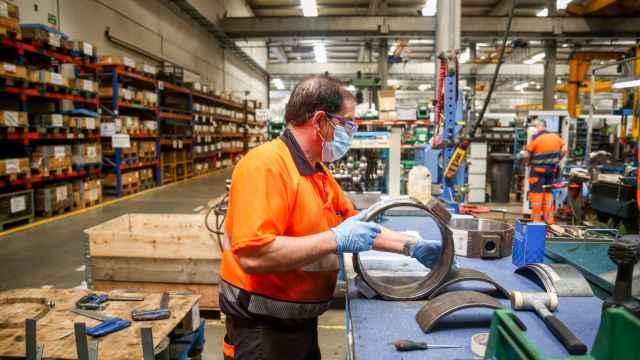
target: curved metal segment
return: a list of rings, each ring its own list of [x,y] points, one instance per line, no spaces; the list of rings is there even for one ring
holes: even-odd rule
[[[428,333],[436,324],[442,318],[454,312],[468,308],[481,308],[500,309],[505,307],[500,302],[488,295],[474,291],[456,291],[443,294],[427,302],[419,311],[416,315],[416,320],[424,333]]]
[[[400,207],[411,207],[421,209],[426,212],[435,220],[440,232],[442,240],[442,251],[440,259],[433,269],[421,280],[414,283],[403,285],[392,285],[386,284],[374,278],[367,273],[357,254],[352,257],[354,270],[361,276],[363,281],[381,297],[385,300],[404,301],[417,300],[424,299],[442,283],[449,272],[453,263],[454,253],[453,237],[451,232],[448,227],[443,224],[443,220],[444,213],[449,213],[438,202],[433,201],[425,205],[413,199],[407,198],[403,198],[383,202],[379,202],[371,206],[367,215],[364,221],[374,221],[379,215],[384,213],[388,209]]]
[[[593,292],[589,284],[582,274],[574,267],[568,264],[529,264],[519,268],[515,272],[529,278],[533,275],[543,286],[547,292],[554,292],[560,297],[578,297],[593,296]]]
[[[509,292],[497,282],[485,273],[473,269],[465,268],[461,268],[456,272],[451,272],[442,284],[436,289],[433,292],[428,298],[430,301],[441,294],[446,292],[446,288],[456,283],[467,281],[475,281],[487,283],[493,285],[502,295],[505,299],[509,299]]]

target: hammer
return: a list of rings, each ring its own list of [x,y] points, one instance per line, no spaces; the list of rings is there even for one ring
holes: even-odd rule
[[[526,292],[514,291],[510,293],[510,297],[512,308],[516,310],[535,310],[538,316],[542,318],[545,324],[551,331],[562,343],[571,355],[584,355],[587,351],[587,347],[556,317],[551,312],[557,310],[559,302],[557,294],[544,292]]]

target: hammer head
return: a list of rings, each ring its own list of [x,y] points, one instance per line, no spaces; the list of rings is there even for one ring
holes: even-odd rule
[[[518,310],[534,310],[536,306],[541,304],[551,311],[555,311],[558,306],[558,297],[556,293],[542,292],[529,292],[511,291],[510,297],[512,308]]]

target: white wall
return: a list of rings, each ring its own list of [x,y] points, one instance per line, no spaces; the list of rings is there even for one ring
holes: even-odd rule
[[[74,39],[85,40],[97,46],[99,55],[125,54],[141,61],[154,62],[144,56],[109,41],[103,32],[109,27],[111,35],[179,65],[192,73],[189,79],[200,77],[202,81],[212,83],[217,90],[236,91],[250,90],[249,98],[266,102],[268,89],[266,81],[259,72],[252,69],[220,46],[214,36],[199,26],[185,14],[161,0],[14,0],[20,8],[21,23],[47,23],[48,13],[58,14],[60,30]],[[193,0],[189,2],[213,22],[217,22],[225,13],[231,16],[253,16],[243,0]],[[263,66],[267,63],[267,53],[265,48],[256,48],[246,52],[259,64]],[[244,94],[236,93],[235,96],[244,97]],[[34,5],[38,5],[38,11],[34,11]]]

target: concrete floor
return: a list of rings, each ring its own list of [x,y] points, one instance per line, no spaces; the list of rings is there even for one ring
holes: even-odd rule
[[[83,259],[85,235],[83,231],[88,228],[127,213],[191,213],[225,191],[225,180],[231,176],[231,169],[225,169],[209,175],[173,185],[113,204],[38,226],[0,238],[0,290],[42,287],[68,288],[79,286],[84,279]],[[346,346],[344,324],[344,312],[340,310],[330,310],[321,319],[319,327],[321,348],[324,359],[344,359]],[[206,334],[207,340],[204,359],[222,359],[221,348],[224,327],[221,321],[207,321]]]

